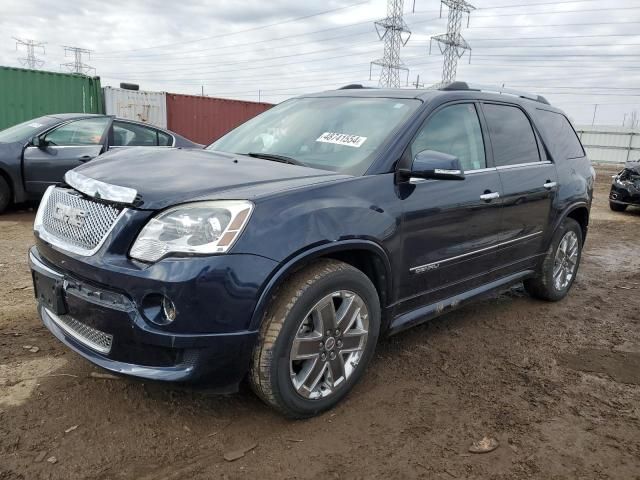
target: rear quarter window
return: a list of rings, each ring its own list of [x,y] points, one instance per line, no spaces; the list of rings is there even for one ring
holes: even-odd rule
[[[554,157],[561,160],[584,157],[585,153],[575,131],[566,117],[560,113],[538,109],[537,114],[539,127]]]

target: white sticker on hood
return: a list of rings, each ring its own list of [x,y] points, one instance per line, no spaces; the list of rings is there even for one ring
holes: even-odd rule
[[[317,142],[328,143],[359,148],[368,138],[359,136],[332,132],[325,132],[316,140]]]
[[[32,122],[34,123],[29,123],[28,126],[34,128],[39,128],[43,126],[44,125],[36,122]]]

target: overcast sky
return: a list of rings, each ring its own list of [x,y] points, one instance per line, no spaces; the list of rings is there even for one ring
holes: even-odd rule
[[[154,2],[149,0],[56,0],[0,0],[0,65],[19,66],[23,50],[16,51],[15,37],[47,42],[44,52],[36,52],[45,62],[41,69],[61,71],[60,64],[73,60],[65,57],[62,45],[78,46],[94,51],[84,62],[94,66],[104,85],[116,86],[122,81],[139,83],[142,89],[199,94],[203,88],[206,95],[256,100],[277,102],[302,93],[335,88],[348,83],[377,84],[379,71],[375,66],[369,81],[369,62],[382,56],[383,44],[379,41],[372,21],[386,16],[385,0],[275,0]],[[476,0],[470,23],[462,33],[473,49],[470,65],[468,54],[459,61],[457,79],[479,84],[500,85],[544,94],[552,103],[566,110],[576,124],[591,124],[597,103],[596,124],[621,125],[625,115],[640,107],[640,0],[557,0]],[[413,34],[400,56],[410,69],[409,81],[429,85],[440,81],[442,60],[436,45],[429,56],[429,37],[446,31],[447,8],[439,19],[439,0],[416,0],[416,13],[412,13],[413,0],[405,0],[404,12]]]

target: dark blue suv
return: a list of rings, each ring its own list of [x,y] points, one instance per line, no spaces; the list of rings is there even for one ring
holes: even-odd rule
[[[332,407],[348,393],[370,364],[379,336],[398,332],[520,281],[533,296],[552,301],[564,298],[575,279],[588,223],[595,174],[567,117],[541,97],[517,92],[490,92],[459,82],[434,90],[343,89],[290,99],[235,129],[204,150],[129,150],[113,153],[67,173],[64,184],[48,188],[35,220],[36,245],[29,253],[39,311],[45,325],[63,343],[92,362],[111,371],[149,379],[173,381],[206,380],[223,390],[231,390],[246,377],[263,400],[290,417],[307,417]]]

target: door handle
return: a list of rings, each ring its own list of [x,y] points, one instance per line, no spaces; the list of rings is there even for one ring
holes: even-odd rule
[[[555,182],[547,181],[543,186],[545,189],[550,190],[556,187],[557,186],[557,182]]]
[[[80,157],[77,159],[81,162],[86,162],[95,157],[93,157],[89,155],[85,155]]]
[[[501,195],[497,192],[488,192],[481,195],[480,194],[480,199],[486,201],[490,201],[496,199],[498,199],[500,196]]]

